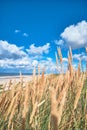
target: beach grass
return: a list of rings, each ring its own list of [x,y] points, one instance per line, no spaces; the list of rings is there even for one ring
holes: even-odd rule
[[[40,74],[36,75],[36,71],[34,68],[33,76],[32,74],[33,78],[31,81],[24,82],[21,74],[20,78],[20,82],[15,82],[10,81],[8,87],[7,91],[5,91],[5,84],[3,88],[2,89],[2,85],[0,85],[0,89],[4,90],[0,93],[0,130],[87,130],[87,76],[86,72],[81,72],[81,67],[79,63],[78,68],[79,69],[75,70],[72,65],[72,56],[71,47],[70,49],[68,57],[68,68],[65,74],[63,74],[62,58],[62,54],[60,48],[58,50],[61,66],[61,73],[57,75],[53,75],[53,74],[45,76],[44,71],[43,71],[41,77]]]

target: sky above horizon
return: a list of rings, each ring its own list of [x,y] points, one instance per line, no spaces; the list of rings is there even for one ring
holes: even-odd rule
[[[86,57],[85,48],[87,45],[87,1],[85,0],[41,0],[43,1],[37,0],[7,0],[9,1],[4,0],[0,0],[0,72],[17,72],[21,71],[26,73],[31,73],[34,67],[36,67],[36,69],[39,65],[41,69],[45,68],[47,73],[53,73],[57,72],[56,65],[55,51],[56,53],[57,51],[57,47],[60,47],[62,51],[64,71],[66,71],[67,67],[68,60],[67,59],[68,50],[69,46],[71,46],[73,54],[73,64],[74,68],[77,68],[79,60],[82,59],[82,66],[85,71],[85,65]],[[59,66],[59,72],[60,70],[60,64]]]

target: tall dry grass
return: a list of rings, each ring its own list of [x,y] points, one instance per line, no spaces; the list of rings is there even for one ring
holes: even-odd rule
[[[38,75],[36,75],[36,70],[34,67],[33,76],[33,80],[31,81],[24,82],[23,79],[21,72],[20,75],[20,82],[18,82],[14,81],[14,82],[10,81],[8,86],[8,90],[6,92],[5,90],[6,84],[3,89],[0,93],[0,130],[75,130],[86,130],[87,128],[87,84],[86,73],[81,72],[81,63],[78,64],[78,69],[76,70],[73,68],[72,63],[72,52],[71,48],[69,48],[68,59],[68,65],[67,72],[63,75],[63,70],[62,53],[60,48],[58,48],[58,54],[56,54],[56,59],[57,69],[59,65],[59,61],[60,61],[61,67],[61,74],[57,75],[50,75],[46,76],[43,69],[41,77],[40,75],[40,67],[38,67]]]

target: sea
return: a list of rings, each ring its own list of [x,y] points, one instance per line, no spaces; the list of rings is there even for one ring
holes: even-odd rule
[[[0,77],[11,76],[20,76],[20,73],[0,73]],[[22,73],[22,75],[27,75],[25,76],[32,75],[32,73],[31,73]]]

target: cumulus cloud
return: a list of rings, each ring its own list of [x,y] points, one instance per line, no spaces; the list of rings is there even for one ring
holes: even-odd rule
[[[26,50],[29,54],[36,55],[42,55],[44,52],[45,54],[49,53],[50,45],[50,43],[48,43],[42,46],[37,47],[33,44],[30,45],[29,49],[26,49]]]
[[[19,47],[14,44],[11,44],[6,41],[4,41],[0,40],[0,59],[7,59],[5,58],[10,59],[18,59],[26,56],[27,55],[23,50],[22,51],[23,47]]]
[[[32,65],[35,67],[39,66],[38,65],[38,61],[37,60],[33,60]]]
[[[23,70],[23,72],[32,72],[32,71],[35,65],[36,69],[38,66],[39,65],[42,71],[43,68],[46,68],[46,72],[51,72],[49,73],[53,72],[52,73],[56,71],[56,65],[53,61],[52,58],[48,57],[46,57],[48,58],[44,57],[43,53],[47,54],[49,52],[50,44],[48,43],[42,46],[37,47],[33,45],[30,46],[30,49],[28,49],[28,52],[26,52],[24,51],[24,47],[18,47],[17,45],[9,43],[10,42],[0,40],[0,71],[4,69],[4,70],[8,71],[8,72],[12,70],[12,73],[15,69],[16,72],[19,72],[19,70]],[[38,57],[39,53],[41,56],[42,57]],[[29,54],[35,54],[35,56],[31,55]],[[50,64],[50,68],[49,66]]]
[[[40,68],[43,69],[44,68],[47,73],[49,73],[47,72],[53,73],[57,72],[57,68],[55,63],[54,63],[52,58],[51,57],[47,57],[46,60],[41,60],[39,63]]]
[[[24,68],[22,67],[28,67],[29,66],[30,68],[31,62],[29,58],[23,58],[21,59],[14,59],[16,60],[12,59],[1,59],[0,62],[0,67],[7,68],[22,68],[20,67]]]
[[[61,34],[62,39],[66,41],[66,43],[72,47],[73,48],[77,48],[86,47],[87,45],[87,22],[84,20],[80,22],[75,25],[70,25],[70,26],[65,28],[64,32],[62,33]]]
[[[62,46],[64,43],[65,42],[61,39],[62,40],[56,40],[54,41],[56,45],[58,45]]]
[[[73,57],[73,59],[80,60],[84,60],[85,58],[85,53],[81,52],[83,53],[78,54],[74,54]]]
[[[64,57],[63,58],[63,62],[68,62],[68,58]]]
[[[17,68],[23,68],[28,69],[26,68],[31,69],[32,67],[31,61],[32,62],[31,58],[29,58],[27,53],[23,51],[24,47],[19,47],[14,44],[11,44],[6,41],[4,41],[0,40],[0,68],[3,69],[8,69],[6,70],[10,69],[14,69],[13,70]]]

